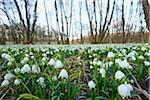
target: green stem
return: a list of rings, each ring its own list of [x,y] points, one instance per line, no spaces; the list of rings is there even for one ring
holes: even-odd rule
[[[68,100],[71,100],[70,95],[70,79],[68,79]]]
[[[95,96],[94,89],[92,89],[92,95],[93,93],[92,98],[92,100],[95,100]]]

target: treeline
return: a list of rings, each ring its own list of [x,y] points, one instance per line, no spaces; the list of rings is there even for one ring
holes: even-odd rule
[[[45,18],[47,26],[43,27],[37,24],[38,19],[38,10],[37,12],[39,0],[0,0],[0,10],[1,14],[0,19],[0,43],[5,44],[7,40],[12,41],[17,44],[23,43],[21,44],[28,44],[32,43],[36,41],[47,41],[49,44],[55,42],[59,44],[68,44],[76,38],[73,38],[77,35],[80,36],[80,43],[83,44],[88,40],[92,44],[108,42],[113,42],[113,40],[119,39],[118,43],[119,42],[123,43],[130,42],[135,42],[131,41],[133,36],[137,36],[141,37],[138,40],[142,42],[148,42],[149,40],[150,22],[150,6],[147,0],[138,0],[137,8],[133,11],[134,5],[133,7],[134,0],[131,0],[130,6],[129,17],[130,17],[128,21],[124,19],[126,14],[125,9],[125,0],[122,0],[121,3],[117,0],[106,0],[106,4],[104,9],[103,0],[78,0],[78,6],[74,6],[75,0],[67,0],[67,3],[62,0],[50,0],[53,4],[55,14],[54,15],[55,19],[49,18],[51,17],[49,13],[50,10],[47,6],[47,1],[43,0],[45,14]],[[143,11],[144,17],[146,24],[146,28],[142,26],[143,22],[144,21],[140,20],[141,27],[137,29],[139,29],[137,33],[134,31],[135,25],[133,25],[131,18],[134,19],[133,12],[135,11],[138,15],[140,19]],[[88,24],[86,25],[88,32],[84,33],[84,24],[82,15],[86,12],[88,20]],[[74,22],[75,18],[74,17],[77,13],[79,17],[78,28],[78,33],[75,27]],[[55,28],[49,23],[53,21],[57,22]],[[74,9],[78,9],[79,13],[74,12]],[[114,20],[115,17],[119,19],[119,21]],[[4,15],[7,21],[3,20]],[[116,27],[113,23],[116,22]],[[103,12],[105,8],[106,13]],[[113,28],[116,31],[112,31]],[[136,12],[139,10],[139,13]]]

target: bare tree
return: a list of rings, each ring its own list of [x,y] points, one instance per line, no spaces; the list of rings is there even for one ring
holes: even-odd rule
[[[94,42],[97,43],[97,18],[96,9],[96,5],[95,0],[93,0],[94,11],[95,17],[95,34],[94,39],[95,37],[94,41],[95,40]]]
[[[48,36],[48,44],[50,44],[51,43],[50,38],[50,32],[49,25],[49,21],[48,17],[47,12],[45,1],[46,0],[43,0],[44,4],[45,14],[47,26]]]
[[[125,25],[124,12],[124,0],[123,0],[122,5],[122,31],[123,35],[122,39],[122,43],[125,43],[125,29],[124,31]]]
[[[59,44],[59,37],[58,33],[60,33],[60,28],[58,16],[58,8],[56,0],[54,1],[55,3],[55,8],[56,16],[56,20],[58,32],[56,34],[57,43]],[[61,40],[63,44],[63,38],[61,36]]]
[[[150,33],[150,3],[149,5],[148,0],[142,0],[143,7],[144,11],[145,19],[147,25],[147,29],[149,30]]]
[[[32,41],[34,37],[34,33],[35,27],[37,20],[37,5],[38,1],[37,3],[38,0],[35,1],[34,3],[34,7],[33,10],[34,8],[33,15],[33,23],[31,23],[31,13],[33,13],[28,10],[31,8],[29,0],[24,0],[24,2],[25,6],[24,4],[25,12],[25,18],[23,18],[23,15],[18,3],[17,0],[13,0],[15,4],[15,6],[17,9],[21,24],[23,25],[25,33],[24,36],[25,36],[25,40],[24,43],[27,44],[32,43]]]
[[[113,7],[111,11],[110,10],[110,0],[108,0],[107,3],[106,16],[105,14],[104,25],[103,23],[102,28],[99,28],[99,32],[98,43],[101,43],[104,37],[106,32],[107,32],[108,28],[108,27],[110,24],[112,20],[114,11],[115,4],[115,0],[114,0],[113,5]],[[111,13],[110,17],[108,20],[109,12]],[[100,12],[100,16],[103,16],[101,14]]]
[[[85,0],[86,12],[87,10],[89,24],[90,26],[89,25],[91,38],[91,43],[94,44],[95,42],[94,34],[93,29],[92,21],[93,17],[94,16],[90,14],[87,0]]]
[[[80,21],[80,32],[81,44],[85,43],[84,42],[83,39],[82,26],[82,18],[81,20],[82,12],[82,3],[83,2],[79,1],[79,15],[80,19],[79,17]]]

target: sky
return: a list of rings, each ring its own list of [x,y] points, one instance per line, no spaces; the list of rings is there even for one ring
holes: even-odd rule
[[[86,12],[84,0],[73,0],[73,14],[74,12],[72,19],[73,19],[72,22],[71,34],[70,37],[74,36],[79,37],[79,34],[77,35],[74,33],[80,33],[79,15],[79,2],[82,2],[82,16],[83,32],[86,35],[87,32],[89,27],[88,20],[87,12]],[[125,13],[125,21],[128,23],[133,23],[133,25],[141,26],[140,21],[141,19],[142,21],[142,26],[145,27],[146,25],[144,19],[144,15],[141,16],[143,17],[139,17],[139,12],[140,12],[137,5],[139,1],[139,0],[124,0],[125,8],[124,7]],[[55,13],[54,0],[45,0],[47,12],[48,12],[48,16],[50,27],[56,30],[57,30],[57,27]],[[38,10],[37,8],[38,14],[38,20],[37,25],[41,26],[46,28],[47,27],[45,13],[43,0],[38,0]],[[103,15],[103,19],[104,19],[106,11],[107,0],[102,0]],[[69,0],[63,0],[66,12],[66,13],[68,12],[69,14],[70,9],[68,8],[71,6],[67,4],[71,1]],[[113,17],[114,21],[111,23],[111,27],[109,28],[112,28],[117,21],[121,20],[121,17],[118,18],[118,20],[114,11],[114,15]],[[0,18],[7,24],[8,22],[6,18],[2,13],[0,10]],[[112,9],[113,4],[112,6],[114,0],[110,0],[110,12]],[[118,3],[118,7],[121,8],[121,6],[122,0],[116,0]],[[131,13],[130,11],[130,7],[131,1],[133,1],[133,8]],[[91,6],[92,6],[92,1],[94,0],[88,0],[88,5]],[[97,14],[97,18],[98,22],[100,21],[100,17],[99,14]],[[133,15],[133,17],[129,16],[130,13],[134,14]],[[96,2],[96,7],[98,8],[98,4]],[[139,29],[137,28],[134,30],[136,31]],[[117,16],[121,16],[121,12],[120,14]],[[97,13],[99,13],[99,12],[97,9]],[[60,12],[59,14],[59,19],[60,17]],[[150,0],[148,0],[149,2],[150,5]],[[137,12],[135,11],[138,10]],[[95,0],[97,1],[99,0]],[[17,17],[16,18],[17,20]]]

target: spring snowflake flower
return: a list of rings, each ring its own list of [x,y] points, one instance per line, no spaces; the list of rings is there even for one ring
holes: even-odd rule
[[[126,76],[125,75],[125,74],[119,70],[115,73],[115,79],[121,79]]]
[[[102,63],[99,59],[99,61],[97,61],[97,65],[99,66],[103,64]]]
[[[63,62],[62,64],[61,60],[57,59],[59,60],[56,61],[55,68],[62,68],[63,66]]]
[[[104,68],[100,68],[99,71],[103,78],[104,76],[105,78],[105,74],[106,72]]]
[[[144,65],[146,66],[150,66],[150,62],[148,61],[144,61]]]
[[[149,52],[145,52],[145,54],[143,55],[150,57],[150,50]]]
[[[132,79],[130,79],[130,83],[133,84],[134,84],[134,80]]]
[[[30,58],[26,57],[22,60],[21,59],[21,64],[25,64],[26,63],[30,60],[28,59]]]
[[[141,55],[137,58],[143,60],[145,58]]]
[[[107,62],[103,65],[103,66],[107,68],[112,66],[113,64],[113,62],[111,61]]]
[[[136,57],[135,56],[131,56],[131,59],[134,61],[136,61]]]
[[[135,51],[130,52],[127,56],[128,57],[136,56],[138,53]]]
[[[44,81],[45,81],[44,77],[41,77],[35,81],[38,82],[43,88],[45,86]]]
[[[115,56],[113,52],[109,52],[107,56],[109,58],[111,58]]]
[[[122,49],[122,51],[120,51],[124,54],[126,54],[126,49]]]
[[[94,65],[98,64],[97,63],[96,59],[95,61],[94,59],[92,63],[94,64],[92,65]]]
[[[11,66],[12,64],[13,63],[9,61],[8,63],[7,61],[7,66]]]
[[[126,59],[122,61],[119,63],[119,66],[122,68],[132,69],[132,67],[128,62]]]
[[[47,57],[47,54],[43,53],[45,54],[42,54],[43,57]]]
[[[25,64],[21,69],[21,72],[22,74],[31,72],[31,68],[30,68],[29,64]]]
[[[33,55],[32,51],[31,53],[30,51],[29,55]]]
[[[11,58],[11,56],[9,54],[5,53],[4,52],[1,56],[2,58],[7,59],[7,60]]]
[[[8,80],[4,80],[1,84],[1,87],[8,86],[9,85],[9,81]]]
[[[47,59],[47,57],[43,57],[42,60],[42,61],[46,61]]]
[[[54,59],[52,57],[48,63],[50,66],[54,66],[56,63]]]
[[[148,48],[145,47],[142,47],[141,50],[144,51]]]
[[[115,59],[115,63],[119,64],[121,61],[120,59]]]
[[[94,66],[90,65],[90,69],[93,69],[93,67]]]
[[[66,78],[67,80],[68,76],[68,72],[64,69],[62,69],[59,74],[58,78]]]
[[[25,54],[26,57],[29,57],[29,54]]]
[[[15,79],[14,82],[15,85],[20,85],[20,80],[19,79]]]
[[[40,72],[40,68],[35,65],[33,65],[32,68],[32,72],[35,73],[39,73]]]
[[[120,96],[124,97],[131,96],[131,91],[133,91],[133,87],[129,84],[122,84],[118,86],[117,89]]]
[[[8,80],[12,79],[13,75],[9,73],[7,73],[6,75],[5,73],[4,79],[7,80]]]
[[[90,89],[94,89],[96,85],[92,80],[88,82],[88,86]]]
[[[19,73],[20,72],[20,68],[15,68],[14,71],[15,73]]]
[[[32,56],[31,55],[31,59],[34,59],[36,57]]]

